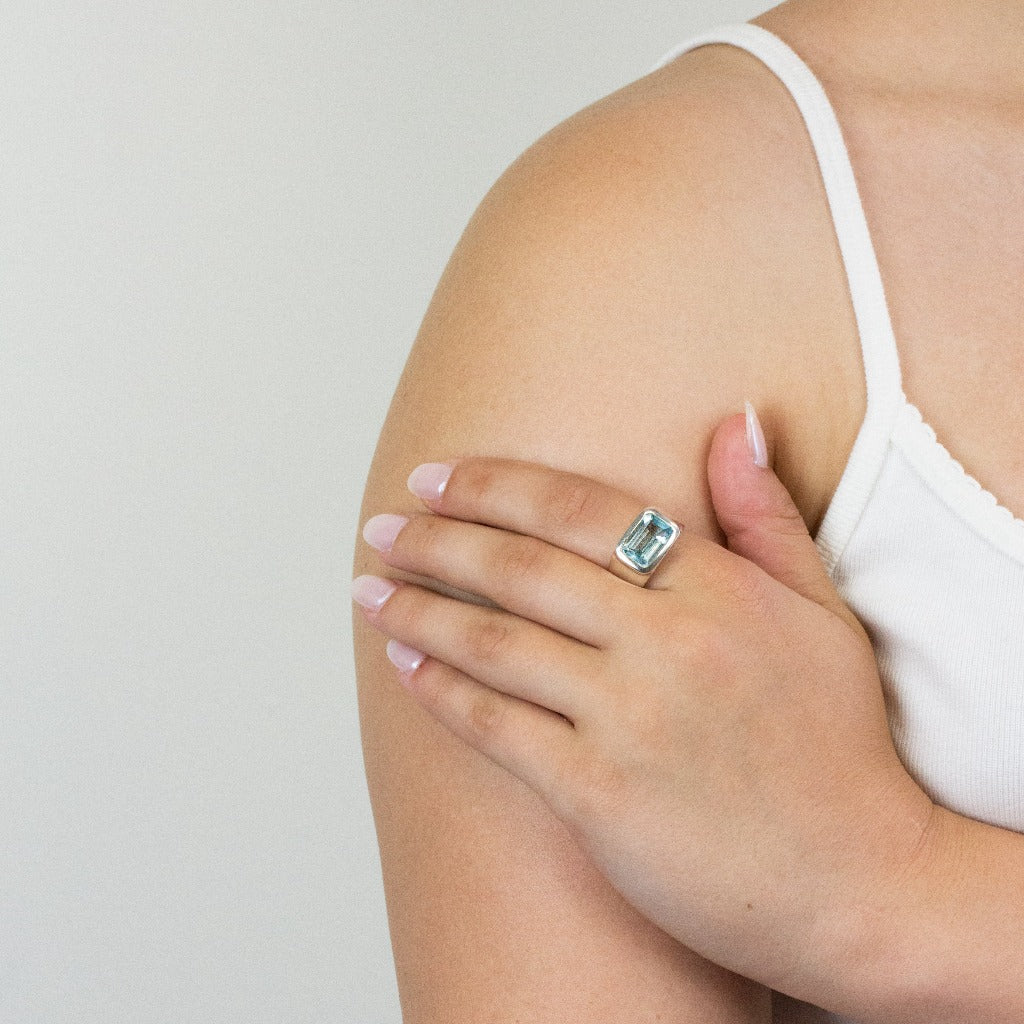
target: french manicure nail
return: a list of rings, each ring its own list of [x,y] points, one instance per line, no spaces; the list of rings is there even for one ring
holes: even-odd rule
[[[415,495],[425,501],[437,501],[442,494],[453,469],[452,465],[444,463],[425,463],[416,467],[409,476],[407,482],[408,489]]]
[[[398,587],[387,579],[373,575],[365,574],[357,577],[351,582],[351,598],[364,607],[373,610],[379,610]]]
[[[425,657],[424,653],[417,650],[394,639],[390,639],[386,645],[386,652],[389,659],[403,672],[412,672],[421,664]]]
[[[361,533],[365,541],[376,549],[386,553],[390,550],[398,534],[408,521],[406,516],[385,513],[376,515],[367,520]]]

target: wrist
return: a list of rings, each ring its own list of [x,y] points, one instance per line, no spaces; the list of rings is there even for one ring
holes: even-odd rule
[[[846,941],[837,941],[835,970],[838,981],[829,1008],[867,1024],[960,1024],[967,1019],[977,1024],[1017,1024],[1024,1019],[1024,978],[1020,950],[1024,948],[1024,908],[1020,881],[1024,874],[1024,841],[1020,835],[960,815],[934,803],[926,822],[904,860],[891,863],[847,910]]]
[[[936,983],[936,965],[919,939],[931,916],[930,902],[949,871],[950,852],[955,846],[955,815],[933,802],[904,770],[873,808],[871,827],[849,837],[850,847],[838,872],[828,907],[824,907],[808,950],[807,973],[800,983],[803,991],[788,994],[867,1024],[933,1022],[921,1008],[931,1006]]]
[[[942,982],[940,960],[932,932],[936,893],[949,883],[956,840],[956,815],[930,800],[923,827],[913,826],[902,858],[880,864],[880,871],[869,888],[849,908],[847,940],[839,967],[845,981],[841,998],[848,1001],[848,1009],[868,1024],[888,1024],[898,1020],[910,1024],[937,1020],[931,1013]]]

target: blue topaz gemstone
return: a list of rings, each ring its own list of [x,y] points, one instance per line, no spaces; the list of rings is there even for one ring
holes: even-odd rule
[[[679,534],[680,528],[674,523],[664,517],[653,508],[647,508],[638,516],[628,528],[616,548],[615,553],[618,558],[637,571],[646,574],[653,570]]]

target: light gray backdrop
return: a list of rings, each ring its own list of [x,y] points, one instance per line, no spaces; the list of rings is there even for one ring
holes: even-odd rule
[[[553,3],[549,0],[378,3],[326,0],[9,1],[0,16],[0,1023],[398,1024],[400,1017],[356,714],[348,589],[362,488],[387,405],[436,282],[461,231],[488,187],[525,147],[568,115],[639,76],[685,35],[721,21],[750,19],[770,5],[745,2]]]

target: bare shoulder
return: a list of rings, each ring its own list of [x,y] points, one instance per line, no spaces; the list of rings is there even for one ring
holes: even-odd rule
[[[743,383],[766,425],[778,475],[789,488],[813,536],[842,474],[865,414],[866,395],[859,335],[824,184],[805,122],[789,90],[761,60],[737,46],[712,44],[694,49],[628,88],[676,146],[664,171],[669,182],[682,167],[690,174],[684,222],[673,225],[697,232],[714,273],[705,291],[695,292],[686,284],[697,268],[691,264],[678,266],[680,302],[704,320],[708,341],[722,357],[732,378]],[[758,18],[770,29],[772,11]]]
[[[826,207],[813,210],[817,169],[809,146],[802,159],[791,152],[799,119],[786,93],[773,92],[769,72],[720,47],[706,47],[605,97],[544,134],[508,167],[473,213],[437,285],[390,404],[365,487],[360,523],[375,513],[424,514],[404,483],[417,463],[467,455],[490,455],[538,462],[610,483],[664,509],[693,531],[722,542],[705,478],[708,447],[717,425],[750,399],[759,410],[778,469],[811,523],[827,476],[831,425],[822,421],[836,388],[836,311],[844,302],[843,281],[818,268],[836,255]],[[771,1008],[763,987],[723,971],[670,940],[629,906],[590,864],[536,793],[451,736],[397,685],[381,637],[354,611],[353,634],[365,766],[378,835],[395,959],[406,1019],[422,1024],[492,1018],[497,1004],[506,1018],[542,1023],[585,1016],[615,1024],[642,1019],[766,1024]],[[353,574],[383,571],[373,549],[356,539]],[[392,569],[386,574],[444,590],[445,586]]]
[[[495,307],[513,314],[516,295],[532,294],[525,322],[542,328],[544,316],[570,319],[580,348],[573,373],[600,375],[608,387],[632,388],[671,434],[741,410],[743,397],[754,401],[766,429],[777,469],[814,533],[838,481],[866,409],[858,334],[820,172],[800,112],[786,88],[760,60],[735,46],[713,44],[697,48],[574,114],[540,138],[508,168],[484,199],[459,243],[431,310],[449,310],[450,289],[490,281]],[[618,376],[613,370],[616,360],[628,360],[631,370]]]

